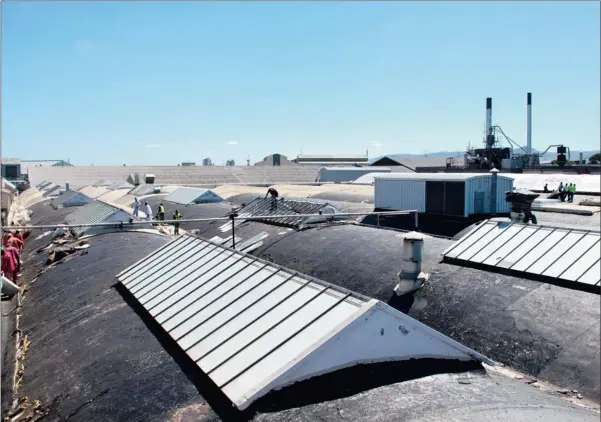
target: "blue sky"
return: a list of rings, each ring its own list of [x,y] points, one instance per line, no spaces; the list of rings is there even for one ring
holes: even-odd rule
[[[252,163],[275,151],[293,157],[299,153],[361,153],[368,149],[370,157],[390,153],[416,153],[463,149],[469,143],[481,143],[485,113],[485,97],[493,97],[493,121],[515,140],[525,145],[525,93],[533,92],[533,145],[539,149],[561,142],[575,150],[600,148],[600,2],[567,2],[351,2],[260,2],[254,3],[196,2],[2,2],[2,156],[26,159],[69,159],[76,164],[173,164],[210,157],[219,164],[232,157],[241,165],[250,154]]]

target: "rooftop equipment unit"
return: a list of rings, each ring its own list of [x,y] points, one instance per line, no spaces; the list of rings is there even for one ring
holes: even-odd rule
[[[519,222],[527,223],[531,220],[533,224],[537,224],[537,219],[531,211],[531,207],[534,200],[541,195],[532,192],[526,189],[518,189],[505,193],[506,202],[510,203],[511,209],[510,217],[513,223],[521,223]]]
[[[153,174],[146,174],[145,177],[145,183],[148,184],[154,184],[155,180],[155,175]]]

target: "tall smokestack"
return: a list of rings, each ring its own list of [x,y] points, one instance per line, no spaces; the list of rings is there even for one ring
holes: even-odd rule
[[[485,135],[487,136],[492,135],[492,98],[488,97],[490,98],[486,98],[486,124]]]
[[[532,154],[532,122],[531,107],[532,95],[531,93],[527,93],[527,147],[526,149],[528,154]]]

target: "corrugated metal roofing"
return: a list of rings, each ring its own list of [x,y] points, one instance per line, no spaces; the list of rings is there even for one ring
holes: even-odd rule
[[[374,174],[374,178],[392,180],[413,180],[436,181],[463,181],[474,178],[491,177],[492,173],[388,173],[384,174]],[[498,178],[513,179],[512,177],[500,174],[498,174]],[[369,174],[362,177],[368,178]]]
[[[240,410],[268,392],[312,377],[362,363],[428,358],[491,361],[380,301],[367,298],[247,255],[198,238],[182,236],[156,251],[119,274],[117,278],[150,315]]]
[[[251,217],[277,215],[310,214],[317,214],[326,208],[331,207],[326,203],[315,203],[306,201],[302,201],[278,199],[276,208],[274,208],[271,198],[257,198],[238,211],[239,217]],[[296,228],[301,226],[310,217],[286,217],[284,218],[273,218],[260,220],[261,222],[288,227],[292,227]],[[227,224],[231,227],[231,223]]]
[[[209,203],[222,202],[224,198],[222,198],[211,190],[207,189],[202,189],[187,187],[181,187],[164,198],[165,201],[186,205],[196,203],[196,204],[203,203]]]
[[[118,212],[118,208],[112,206],[99,201],[95,201],[66,216],[66,221],[68,225],[91,224],[103,222],[114,214]],[[89,230],[89,227],[78,227],[71,230],[78,236],[79,236]]]
[[[601,259],[600,232],[511,223],[487,220],[476,227],[443,253],[444,260],[459,263],[479,265],[503,272],[507,271],[516,273],[525,278],[532,278],[550,282],[557,281],[570,285],[583,284],[588,287],[599,286],[601,279]],[[599,292],[598,288],[593,290]]]

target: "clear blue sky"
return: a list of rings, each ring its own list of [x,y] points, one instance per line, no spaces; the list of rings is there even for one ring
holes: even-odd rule
[[[362,153],[368,148],[371,155],[459,150],[482,141],[486,96],[493,97],[493,121],[517,142],[525,144],[526,92],[533,92],[533,144],[540,150],[553,143],[566,143],[574,150],[600,148],[600,2],[381,2],[284,2],[231,3],[221,2],[43,2],[2,3],[2,156],[26,159],[69,159],[76,164],[173,164],[210,157],[219,164],[232,157],[241,165],[249,154],[254,162],[275,151],[292,157],[299,153]]]

